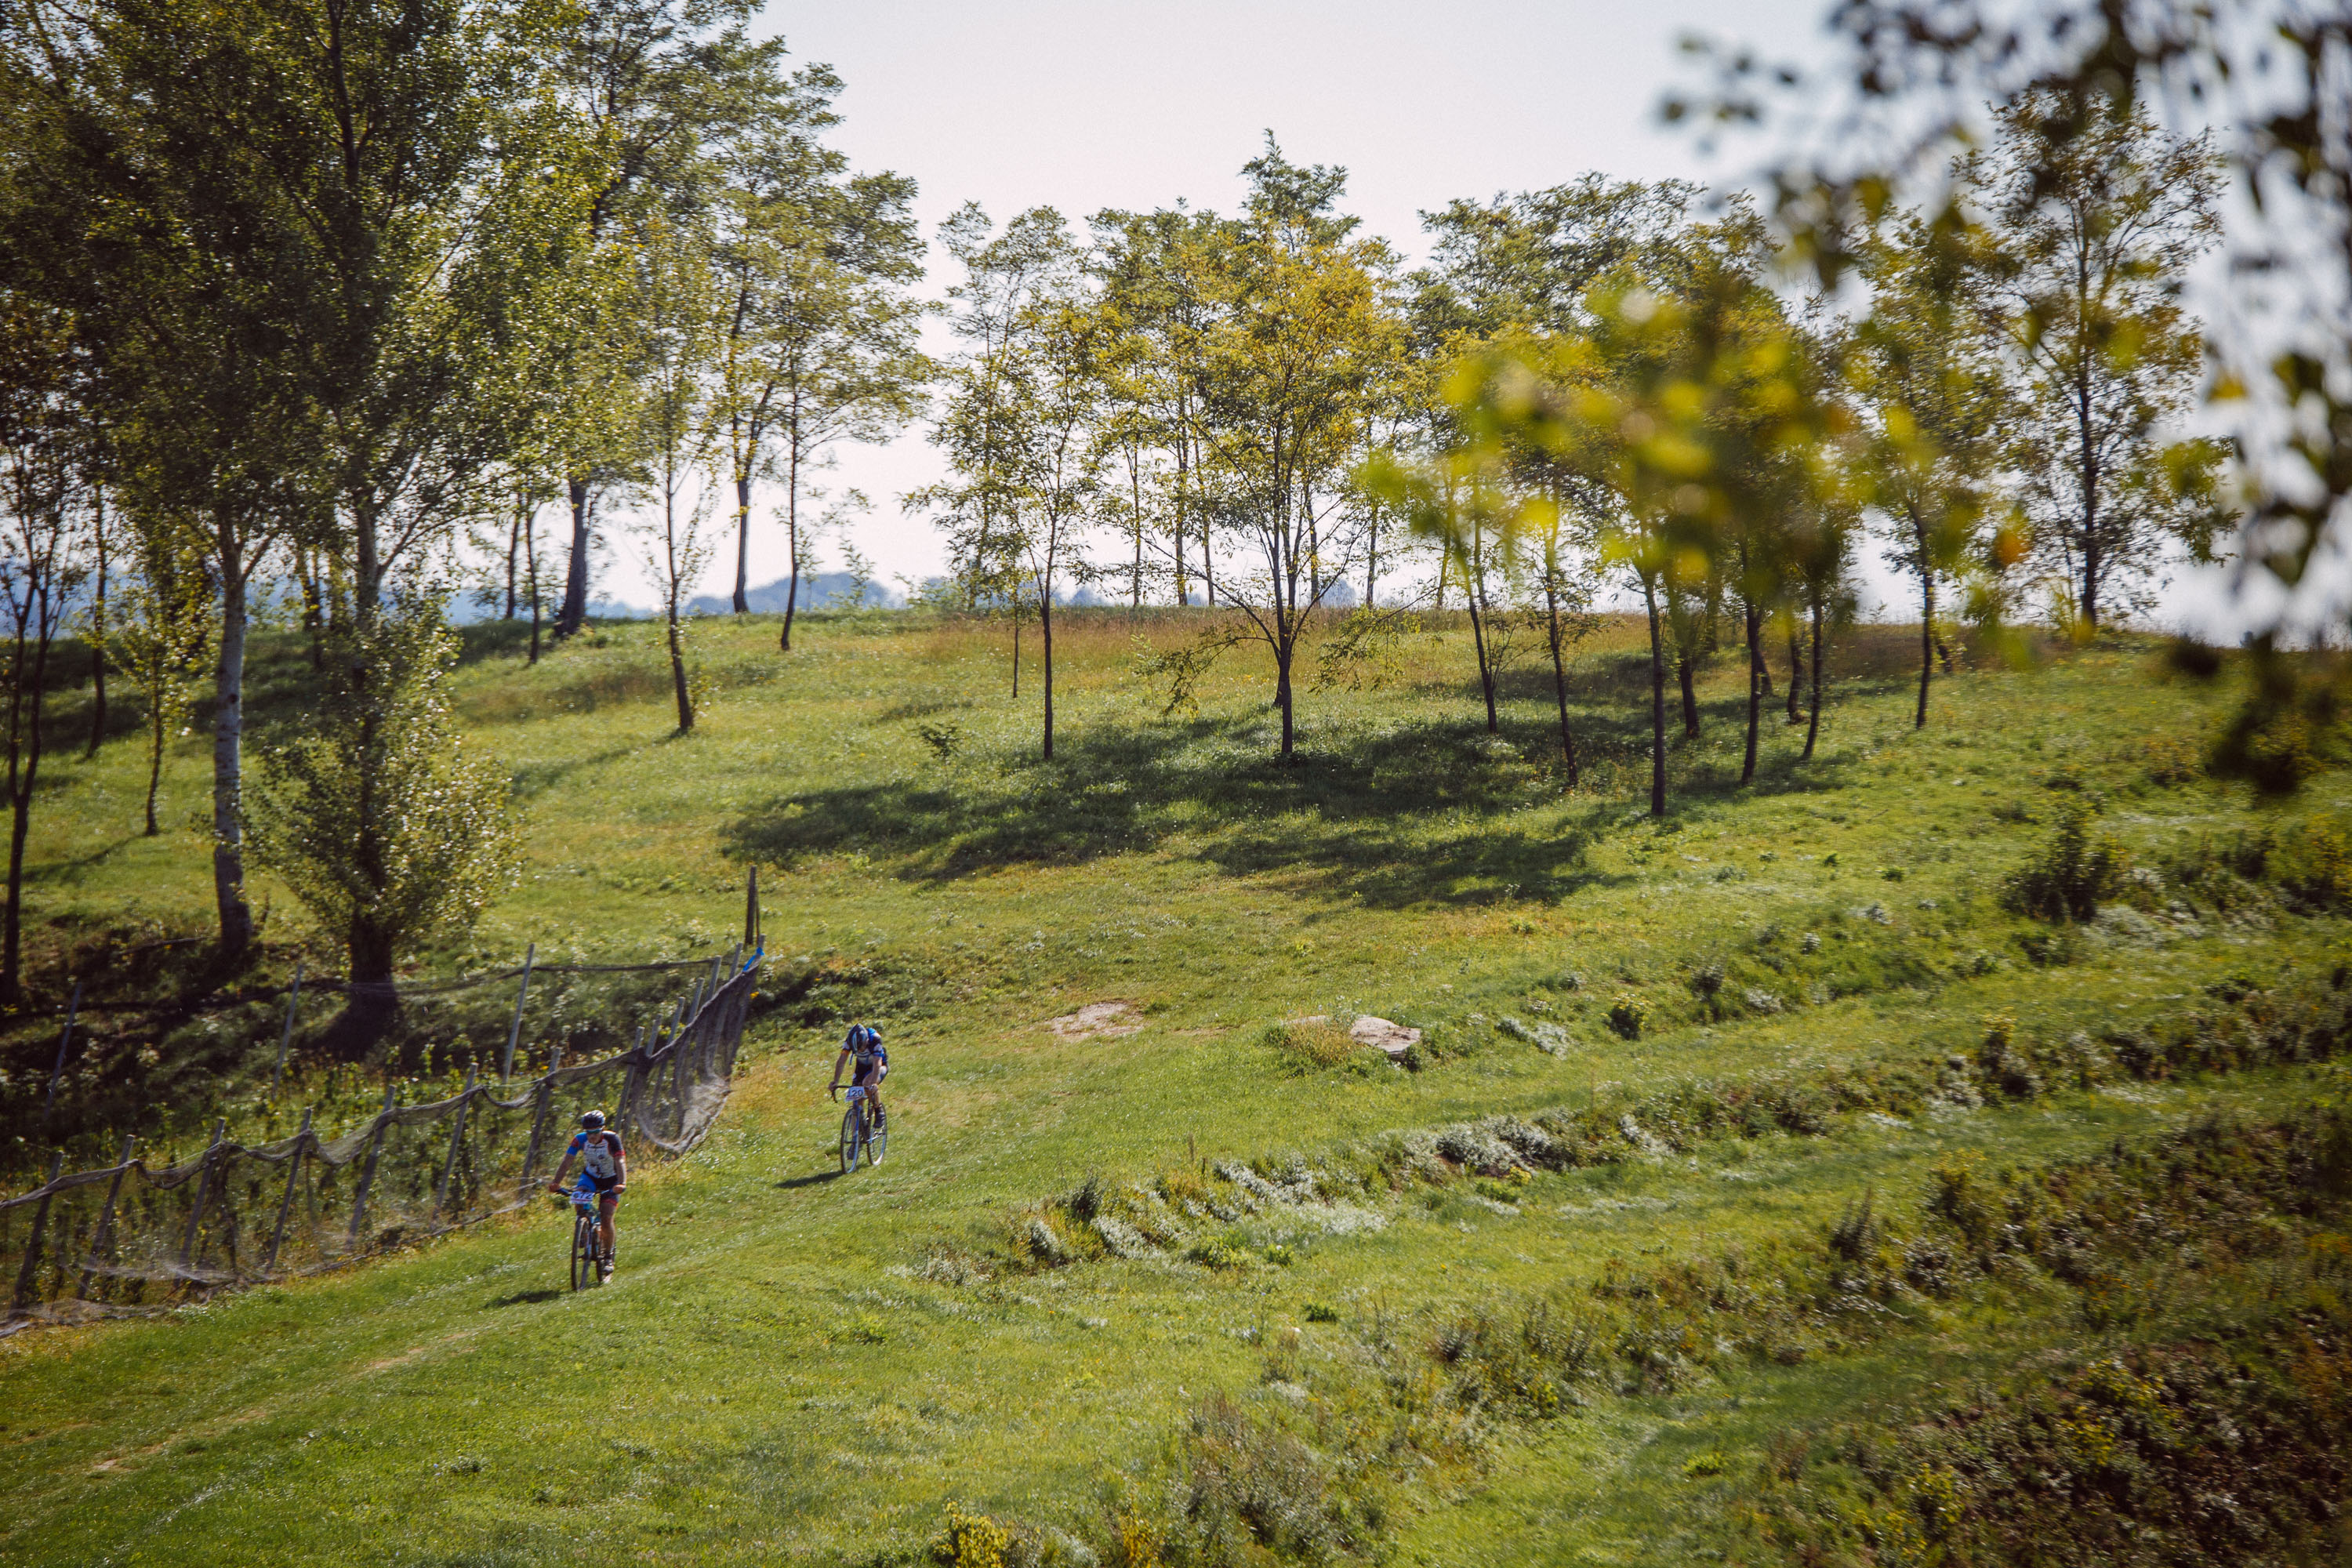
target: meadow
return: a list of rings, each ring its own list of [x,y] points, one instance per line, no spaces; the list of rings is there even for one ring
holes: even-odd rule
[[[466,942],[418,956],[420,981],[550,957],[597,963],[707,953],[734,940],[747,870],[761,868],[771,977],[730,1109],[695,1154],[635,1173],[614,1284],[565,1291],[560,1212],[494,1224],[338,1275],[189,1302],[160,1316],[0,1339],[0,1563],[534,1562],[1923,1562],[2009,1527],[1999,1484],[1915,1435],[1964,1405],[1979,1431],[2030,1392],[2223,1342],[2322,1427],[2340,1350],[2340,1042],[2347,1046],[2339,775],[2267,805],[2198,765],[2239,689],[2172,678],[2154,640],[2114,637],[2018,668],[1967,657],[1913,729],[1915,627],[1860,627],[1842,640],[1815,757],[1771,704],[1759,779],[1739,786],[1741,672],[1726,658],[1702,680],[1703,732],[1675,749],[1671,814],[1646,816],[1646,679],[1635,625],[1610,623],[1574,668],[1581,784],[1561,773],[1547,670],[1507,670],[1501,733],[1486,733],[1465,626],[1411,639],[1384,683],[1303,692],[1299,762],[1277,767],[1265,670],[1232,655],[1192,714],[1168,716],[1143,655],[1189,636],[1193,616],[1089,611],[1057,627],[1059,755],[1037,761],[1034,628],[1013,700],[1008,626],[902,613],[815,616],[780,658],[772,618],[697,623],[693,653],[715,699],[693,735],[675,736],[656,627],[605,625],[529,668],[512,626],[470,628],[454,691],[469,739],[512,771],[528,835],[524,874]],[[138,837],[144,761],[130,731],[53,773],[34,826],[32,976],[45,1006],[81,978],[102,1031],[67,1086],[68,1136],[97,1149],[117,1130],[184,1142],[213,1113],[267,1122],[308,1100],[458,1071],[504,1024],[499,998],[414,1009],[390,1060],[337,1062],[331,1003],[304,1015],[287,1102],[264,1103],[278,1013],[232,993],[158,1015],[131,1004],[205,991],[198,934],[209,911],[202,751],[184,738],[166,762],[166,834]],[[2235,1483],[2245,1520],[2181,1522],[2165,1541],[2228,1562],[2307,1549],[2335,1462],[2326,1442],[2306,1471]],[[840,1177],[824,1083],[849,1018],[880,1024],[894,1059],[888,1162]],[[2095,921],[2034,920],[2003,893],[2074,810],[2129,862]],[[2131,1444],[2147,1409],[2091,1392],[2016,1429],[2085,1431],[2072,1474],[2156,1496],[2179,1478]],[[656,996],[553,987],[529,1020],[530,1044],[625,1035]],[[5,1046],[15,1169],[35,1162],[53,1024],[22,1020]],[[341,968],[332,943],[278,892],[249,989]],[[261,728],[302,700],[304,649],[273,635],[251,688]],[[1424,1031],[1404,1065],[1349,1047],[1341,1026],[1369,1014]],[[1098,1002],[1125,1005],[1102,1028],[1053,1024]]]

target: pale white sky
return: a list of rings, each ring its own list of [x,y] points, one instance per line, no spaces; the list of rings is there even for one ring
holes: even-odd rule
[[[1176,5],[917,0],[772,0],[763,26],[783,36],[798,62],[827,62],[845,82],[835,141],[858,170],[895,169],[920,182],[917,210],[928,230],[969,198],[1000,220],[1032,205],[1054,205],[1075,222],[1103,207],[1149,208],[1188,197],[1194,205],[1230,209],[1240,196],[1239,170],[1271,128],[1292,161],[1342,164],[1350,172],[1347,207],[1411,256],[1423,251],[1417,214],[1452,199],[1560,184],[1591,169],[1615,176],[1737,183],[1765,152],[1752,142],[1704,161],[1690,136],[1660,125],[1655,108],[1669,87],[1693,80],[1676,43],[1691,33],[1741,38],[1773,58],[1818,58],[1827,0],[1667,0],[1650,5],[1575,0],[1455,0],[1452,5],[1289,0]],[[897,497],[937,476],[938,462],[919,426],[881,448],[844,448],[826,484],[858,487],[875,502],[856,538],[886,579],[935,574],[943,554],[929,525],[899,516]],[[2176,613],[2222,632],[2235,617],[2210,582],[2175,592]],[[782,544],[755,510],[751,581],[762,584],[783,574]],[[601,586],[614,596],[644,604],[653,597],[622,549],[608,563]],[[705,580],[707,591],[723,592],[733,569],[731,540]],[[934,250],[931,293],[953,279],[954,267]],[[838,566],[839,550],[826,546],[820,567]]]

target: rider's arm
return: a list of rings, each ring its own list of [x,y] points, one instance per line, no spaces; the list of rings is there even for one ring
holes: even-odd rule
[[[627,1178],[627,1160],[625,1148],[616,1142],[614,1145],[615,1163],[615,1178],[613,1191],[618,1193],[625,1188]]]
[[[551,1189],[561,1188],[571,1167],[572,1155],[567,1151],[555,1173],[551,1179],[550,1184]]]
[[[839,1086],[844,1065],[848,1061],[851,1053],[845,1047],[837,1054],[829,1090]]]

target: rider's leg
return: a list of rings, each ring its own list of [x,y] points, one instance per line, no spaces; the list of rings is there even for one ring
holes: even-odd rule
[[[616,1194],[607,1192],[601,1194],[600,1205],[600,1244],[605,1257],[611,1256],[614,1247],[614,1221],[617,1202]]]

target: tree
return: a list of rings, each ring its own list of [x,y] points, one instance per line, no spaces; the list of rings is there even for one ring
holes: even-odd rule
[[[1083,574],[1085,563],[1077,552],[1093,519],[1105,458],[1097,358],[1104,325],[1071,277],[1066,289],[1045,295],[1032,305],[1019,334],[1022,396],[1009,412],[1024,455],[1013,531],[1022,580],[1034,599],[1040,624],[1043,661],[1042,757],[1053,760],[1055,741],[1054,599],[1062,573],[1076,564]]]
[[[1225,574],[1223,597],[1241,616],[1240,629],[1210,634],[1214,642],[1255,641],[1265,647],[1275,667],[1275,703],[1282,715],[1278,755],[1286,763],[1295,755],[1295,664],[1311,616],[1347,563],[1345,542],[1324,540],[1312,498],[1337,494],[1360,458],[1365,402],[1404,345],[1404,323],[1392,295],[1393,258],[1382,241],[1349,237],[1354,223],[1330,210],[1345,182],[1345,170],[1288,164],[1269,140],[1267,151],[1244,169],[1253,183],[1249,208],[1201,258],[1211,323],[1202,335],[1188,402],[1202,462],[1202,489],[1216,530],[1247,565]]]
[[[731,404],[739,505],[748,518],[748,475],[759,471],[782,480],[790,581],[779,648],[788,652],[802,564],[802,505],[808,475],[839,442],[881,440],[914,416],[933,368],[916,342],[923,306],[905,291],[919,273],[921,242],[909,212],[913,182],[887,174],[860,177],[811,194],[805,213],[769,215],[772,224],[758,237],[760,276],[743,281],[747,327],[745,396]],[[762,460],[756,453],[762,435],[775,443]]]
[[[21,1000],[21,943],[25,853],[45,746],[44,718],[51,655],[87,571],[89,434],[76,393],[84,357],[70,318],[12,290],[0,290],[0,686],[8,702],[4,731],[10,822],[4,923],[0,928],[0,1001],[14,1005]]]
[[[1152,471],[1166,533],[1153,544],[1165,557],[1175,604],[1190,605],[1196,576],[1208,605],[1217,600],[1211,523],[1200,483],[1202,458],[1193,415],[1201,348],[1212,317],[1207,281],[1224,222],[1215,213],[1192,210],[1181,204],[1142,214],[1107,210],[1091,219],[1096,237],[1094,265],[1107,314],[1118,338],[1106,352],[1110,395],[1121,410],[1121,425],[1139,452],[1148,442],[1160,456]],[[1140,537],[1141,485],[1132,499]],[[1129,470],[1139,482],[1139,459]]]
[[[717,150],[754,126],[791,119],[795,91],[781,68],[785,50],[782,38],[753,40],[747,28],[759,11],[756,0],[593,0],[571,12],[568,29],[549,65],[553,89],[603,153],[600,174],[580,219],[583,256],[596,258],[657,208],[675,218],[704,213],[726,174]],[[621,367],[596,316],[587,316],[558,360],[562,460],[573,522],[556,634],[566,638],[585,625],[599,489],[625,479],[632,462],[625,433],[599,418]]]
[[[134,534],[139,552],[139,572],[124,585],[110,628],[110,649],[141,694],[144,704],[148,762],[142,834],[151,837],[158,835],[157,801],[168,731],[174,713],[184,700],[187,672],[203,662],[215,632],[205,538],[190,518],[147,519]]]
[[[1960,227],[1906,212],[1892,215],[1873,231],[1862,251],[1860,272],[1871,289],[1871,308],[1851,332],[1848,358],[1853,389],[1871,416],[1868,451],[1878,508],[1890,525],[1886,561],[1918,581],[1921,610],[1921,659],[1915,727],[1925,727],[1938,639],[1937,588],[1986,546],[1990,492],[2000,466],[2002,439],[2011,433],[2011,389],[1993,339],[1994,315],[1982,258]]]
[[[815,143],[813,133],[837,121],[827,107],[841,85],[824,68],[809,68],[793,77],[790,89],[722,152],[730,184],[714,210],[719,225],[715,256],[732,305],[723,324],[719,399],[726,424],[739,539],[733,607],[745,612],[752,484],[762,476],[783,479],[790,583],[779,646],[788,652],[800,578],[803,475],[840,441],[884,439],[913,416],[931,367],[917,344],[924,306],[907,291],[921,275],[922,240],[910,211],[915,182],[891,173],[844,178],[845,158]]]
[[[941,243],[964,268],[965,279],[950,289],[952,332],[968,346],[948,373],[946,396],[929,437],[946,458],[952,478],[908,495],[908,505],[931,509],[947,535],[950,560],[967,607],[1007,605],[1013,622],[1013,694],[1018,695],[1020,630],[1031,595],[1021,576],[1019,530],[1033,476],[1034,431],[1025,405],[1033,391],[1027,338],[1037,327],[1046,302],[1070,296],[1076,289],[1080,259],[1061,214],[1047,206],[1018,214],[998,234],[978,203],[967,203],[941,226]]]
[[[511,879],[518,860],[508,777],[491,759],[472,754],[450,713],[445,679],[457,647],[429,601],[407,597],[352,634],[331,663],[323,692],[286,740],[263,752],[256,782],[254,827],[256,849],[327,929],[344,939],[353,984],[379,987],[391,979],[396,961],[428,937],[462,933]],[[388,1009],[389,988],[355,995],[361,1016],[379,1019]]]
[[[658,213],[650,216],[635,248],[639,260],[634,314],[645,336],[641,417],[659,517],[643,525],[644,560],[662,593],[666,646],[671,668],[678,734],[694,729],[695,702],[686,669],[684,604],[711,557],[710,544],[704,534],[705,503],[699,497],[688,505],[686,491],[715,450],[717,434],[708,374],[723,330],[723,316],[730,308],[709,263],[709,238],[689,225]]]
[[[1992,150],[1967,160],[1967,177],[1985,189],[1992,210],[1994,284],[2004,326],[2024,369],[2033,415],[2012,464],[2026,479],[2024,496],[2037,555],[2066,583],[2083,626],[2095,632],[2105,605],[2144,608],[2167,542],[2208,559],[2225,515],[2213,504],[2218,450],[2208,442],[2171,446],[2165,437],[2195,401],[2205,356],[2201,330],[2178,300],[2187,268],[2217,241],[2219,162],[2207,142],[2161,132],[2141,110],[2116,116],[2081,98],[2036,91],[1998,110],[1999,136]]]

